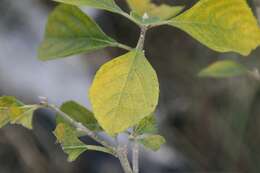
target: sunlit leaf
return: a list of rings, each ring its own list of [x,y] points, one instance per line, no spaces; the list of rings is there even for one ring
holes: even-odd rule
[[[185,31],[205,45],[214,50],[221,52],[225,52],[232,51],[237,52],[243,55],[247,55],[254,49],[259,46],[260,40],[260,31],[258,26],[257,21],[247,3],[246,0],[201,0],[190,9],[178,16],[172,19],[170,24],[181,29]]]
[[[39,50],[39,58],[42,60],[50,60],[64,57],[72,55],[81,53],[85,53],[93,51],[109,46],[115,46],[117,43],[111,38],[106,35],[92,19],[85,14],[78,8],[73,6],[67,5],[59,5],[49,17],[45,33],[44,41],[41,44]]]
[[[148,16],[149,17],[157,17],[162,20],[168,19],[175,16],[180,13],[183,9],[183,6],[172,6],[164,4],[158,5],[154,4],[151,0],[127,0],[128,3],[131,9],[140,16],[142,16],[146,13]]]
[[[57,137],[57,141],[61,144],[63,149],[66,154],[68,154],[68,159],[69,161],[73,161],[81,154],[87,150],[87,146],[82,142],[78,139],[77,132],[73,128],[66,124],[61,123],[59,124],[58,124],[54,132],[55,136]]]
[[[32,129],[32,122],[33,114],[36,109],[38,109],[38,106],[36,105],[25,105],[19,101],[14,97],[8,96],[2,96],[4,97],[0,97],[0,127],[2,127],[9,123],[14,124],[18,124],[22,125],[27,128]]]
[[[231,60],[221,60],[223,61],[219,61],[212,64],[206,68],[202,70],[199,74],[200,77],[208,77],[221,78],[238,76],[243,74],[247,73],[247,71],[246,67]]]
[[[76,121],[81,123],[88,128],[93,131],[100,131],[101,129],[101,128],[98,124],[96,119],[95,118],[93,113],[83,106],[78,103],[74,101],[70,101],[63,103],[61,107],[60,106],[61,111],[62,111],[68,115],[73,119]],[[58,123],[63,122],[59,115],[57,117]]]
[[[115,0],[53,0],[55,1],[64,3],[78,6],[87,6],[99,9],[107,10],[112,12],[119,13],[122,11],[116,4],[114,1]]]
[[[137,141],[140,143],[146,148],[150,149],[154,151],[156,151],[160,149],[161,148],[161,144],[162,145],[166,142],[165,138],[159,135],[150,135],[146,136],[143,138]]]
[[[138,123],[145,117],[150,115],[155,109],[158,101],[159,91],[159,86],[156,73],[141,51],[134,50],[111,61],[102,66],[96,75],[90,90],[90,98],[93,108],[95,116],[99,123],[106,132],[111,135],[121,132]]]
[[[135,129],[135,133],[142,135],[141,134],[149,133],[153,133],[157,132],[156,119],[154,114],[151,115],[146,117],[142,120],[139,123],[136,127]]]

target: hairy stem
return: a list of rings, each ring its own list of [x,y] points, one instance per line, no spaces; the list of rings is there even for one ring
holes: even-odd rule
[[[138,143],[136,139],[134,139],[133,146],[133,153],[132,157],[133,169],[133,173],[139,173],[139,147]]]
[[[126,145],[119,145],[117,150],[117,154],[121,164],[125,173],[133,173],[132,169],[129,162],[127,154],[127,150],[128,150]]]

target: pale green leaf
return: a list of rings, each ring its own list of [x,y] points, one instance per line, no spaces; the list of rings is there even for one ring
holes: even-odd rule
[[[98,124],[96,119],[95,118],[93,113],[83,106],[78,103],[74,101],[68,101],[64,103],[63,103],[61,107],[60,106],[61,111],[62,111],[68,115],[73,119],[76,121],[81,123],[89,129],[93,131],[100,131],[101,129],[101,128]],[[57,118],[58,123],[63,122],[61,116],[58,115]]]
[[[254,49],[259,46],[260,40],[260,31],[258,26],[257,21],[247,3],[246,0],[201,0],[190,9],[178,16],[172,19],[171,20],[170,24],[183,30],[202,43],[212,49],[216,51],[223,52],[227,52],[232,51],[237,52],[243,55],[247,55]]]
[[[73,6],[67,5],[59,5],[49,17],[45,33],[44,39],[39,48],[39,58],[42,60],[50,60],[64,57],[76,54],[82,53],[86,53],[100,49],[109,46],[115,46],[118,44],[114,40],[106,35],[92,19],[85,14],[78,8]]]
[[[165,4],[157,5],[151,2],[153,1],[150,0],[127,0],[128,3],[131,9],[140,16],[144,16],[145,12],[147,14],[149,18],[157,17],[157,18],[161,20],[165,20],[175,16],[180,13],[183,9],[185,7],[181,6],[170,6]]]
[[[154,114],[150,114],[152,115],[146,117],[138,123],[138,124],[135,128],[134,130],[136,134],[142,135],[143,134],[149,133],[153,133],[157,132],[156,119],[155,115]]]
[[[87,146],[82,142],[78,139],[77,132],[73,128],[66,124],[62,123],[61,123],[59,124],[58,124],[54,132],[58,142],[61,144],[63,149],[66,154],[68,154],[68,161],[73,161],[81,154],[87,150]]]
[[[121,13],[122,11],[117,5],[114,1],[115,0],[53,0],[55,1],[64,3],[78,6],[87,6],[95,8],[109,11],[117,13]]]
[[[221,60],[223,61],[219,61],[212,64],[206,68],[202,70],[199,74],[200,77],[210,77],[219,78],[232,77],[242,75],[246,73],[247,73],[247,71],[246,67],[231,60]]]
[[[0,127],[2,127],[9,123],[14,124],[19,124],[27,128],[32,129],[32,122],[33,114],[36,109],[38,109],[38,106],[36,105],[25,105],[19,101],[14,97],[8,96],[2,96],[4,97],[0,97]]]
[[[159,150],[161,148],[161,144],[162,145],[166,142],[165,138],[159,135],[147,135],[149,136],[145,136],[144,138],[138,140],[138,142],[142,144],[144,147],[152,150],[155,151]]]
[[[159,86],[156,73],[145,57],[143,52],[136,50],[134,50],[111,61],[102,66],[96,75],[90,90],[90,98],[93,108],[95,116],[101,126],[108,134],[113,135],[117,133],[122,132],[128,128],[140,122],[145,117],[150,115],[155,109],[157,105],[159,93]]]

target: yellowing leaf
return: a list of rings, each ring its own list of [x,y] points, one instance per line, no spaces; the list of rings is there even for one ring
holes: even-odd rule
[[[2,127],[9,123],[14,124],[18,124],[22,125],[27,128],[32,129],[32,122],[33,114],[36,109],[38,109],[38,106],[36,105],[25,105],[19,101],[14,97],[6,96],[2,97],[0,97],[0,127]]]
[[[247,73],[247,69],[243,66],[242,65],[235,62],[231,60],[222,60],[224,61],[219,61],[212,64],[206,68],[202,70],[199,74],[200,77],[210,77],[219,78],[232,77],[241,75]]]
[[[58,124],[54,132],[55,136],[57,137],[57,141],[61,144],[64,151],[64,152],[68,154],[68,161],[73,161],[81,154],[87,150],[87,146],[77,138],[77,133],[73,128],[66,124],[61,123],[59,124]]]
[[[141,51],[134,50],[111,61],[102,66],[96,75],[90,90],[90,98],[93,108],[95,116],[99,123],[106,132],[111,135],[121,132],[141,121],[144,117],[148,116],[154,111],[158,101],[159,91],[159,86],[156,73]]]
[[[106,35],[92,19],[85,14],[78,8],[73,6],[67,5],[59,5],[49,17],[45,33],[45,37],[39,48],[38,55],[41,60],[50,60],[65,57],[72,55],[81,53],[85,53],[93,51],[109,46],[115,46],[117,43],[111,38]]]
[[[64,3],[78,6],[87,6],[99,9],[106,10],[117,13],[119,13],[123,11],[118,7],[114,1],[115,0],[53,0],[55,1]]]
[[[127,0],[128,3],[131,9],[141,16],[142,16],[146,13],[148,16],[153,17],[157,17],[161,19],[162,20],[168,19],[175,16],[183,10],[183,6],[171,6],[164,4],[160,5],[157,5],[151,2],[151,0]]]
[[[93,113],[83,106],[78,103],[74,101],[68,101],[64,103],[63,103],[61,107],[60,106],[61,111],[62,111],[68,115],[73,119],[76,121],[81,123],[89,129],[93,131],[100,131],[101,129],[96,120]],[[57,117],[58,123],[63,122],[64,122],[62,119],[58,114]]]
[[[144,138],[138,140],[139,144],[140,142],[144,147],[152,150],[155,151],[159,150],[161,146],[162,145],[166,142],[164,137],[163,137],[159,135],[147,135],[149,136],[145,136]]]
[[[170,24],[181,29],[185,31],[202,43],[215,51],[224,52],[232,51],[237,52],[243,55],[247,55],[254,49],[259,46],[260,40],[260,31],[258,26],[257,21],[247,3],[246,0],[201,0],[190,9],[178,16],[172,19]]]

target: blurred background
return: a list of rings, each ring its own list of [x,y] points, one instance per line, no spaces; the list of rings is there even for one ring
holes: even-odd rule
[[[249,57],[245,58],[233,53],[219,54],[205,47],[180,30],[165,26],[150,30],[145,43],[146,55],[158,73],[161,91],[160,102],[157,115],[160,132],[166,138],[167,142],[160,151],[154,153],[143,149],[141,159],[141,173],[260,173],[260,82],[251,76],[244,76],[227,79],[212,79],[198,78],[197,74],[201,69],[218,60],[225,59],[233,59],[245,65],[251,70],[260,68],[260,49],[255,50]],[[89,54],[72,57],[56,61],[41,62],[37,58],[37,47],[42,39],[46,22],[48,15],[57,4],[47,0],[0,0],[0,95],[14,95],[27,104],[39,102],[38,96],[45,96],[53,103],[59,105],[66,100],[75,100],[90,108],[87,93],[88,88],[98,67],[108,60],[123,53],[120,49],[110,48]],[[51,130],[55,129],[54,113],[47,110],[38,110],[34,117],[34,130],[30,131],[20,126],[7,126],[0,130],[0,173],[123,173],[117,160],[107,155],[100,153],[87,152],[74,162],[69,164],[66,160],[66,156],[56,142]],[[84,8],[85,12],[92,16],[102,27],[105,32],[121,42],[134,46],[138,38],[139,31],[135,25],[123,18],[117,15],[91,9]],[[184,5],[188,8],[197,1],[193,0],[154,0],[154,3],[162,3]],[[256,16],[260,4],[259,0],[248,1]],[[129,10],[124,0],[117,0],[118,4],[125,10]],[[86,138],[89,143],[94,142]]]

